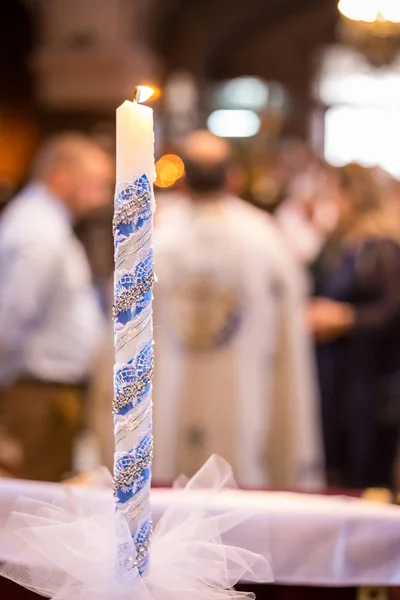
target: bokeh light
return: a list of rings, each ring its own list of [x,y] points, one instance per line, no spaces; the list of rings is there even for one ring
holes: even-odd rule
[[[383,17],[387,20],[394,23],[400,23],[400,5],[399,0],[382,0],[381,11]]]
[[[346,17],[352,20],[357,20],[371,23],[381,18],[394,23],[400,22],[400,5],[399,0],[340,0],[338,7],[341,13]]]
[[[340,0],[338,7],[341,13],[346,17],[352,20],[358,20],[366,22],[374,22],[378,15],[378,5],[377,0]]]
[[[155,185],[162,188],[167,188],[171,186],[184,175],[184,164],[181,158],[174,154],[166,154],[159,159],[156,163],[157,178],[155,182]]]
[[[229,80],[219,85],[216,94],[218,107],[222,109],[239,109],[260,110],[266,107],[269,99],[269,88],[266,82],[259,78],[246,76]]]
[[[209,117],[207,123],[208,128],[213,134],[221,137],[240,138],[250,137],[258,133],[260,126],[260,118],[253,110],[215,110]]]

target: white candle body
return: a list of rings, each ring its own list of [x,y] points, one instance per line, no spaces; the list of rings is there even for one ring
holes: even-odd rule
[[[152,109],[134,102],[125,101],[117,110],[116,116],[117,136],[117,169],[114,221],[115,259],[114,316],[115,322],[114,417],[115,450],[114,473],[114,484],[117,506],[128,522],[136,549],[135,564],[142,574],[146,569],[148,548],[151,532],[151,516],[149,503],[151,474],[152,438],[151,413],[151,383],[153,371],[152,326],[152,287],[154,280],[152,248],[152,218],[154,203],[152,185],[155,179],[153,115]]]
[[[132,182],[135,177],[145,174],[152,184],[156,176],[154,162],[154,142],[153,119],[153,111],[150,107],[133,102],[126,101],[117,109],[116,118],[116,132],[117,152],[116,177],[117,183],[128,182]]]

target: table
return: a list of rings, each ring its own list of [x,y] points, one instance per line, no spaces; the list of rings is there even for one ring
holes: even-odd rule
[[[267,597],[273,600],[291,598],[318,598],[329,600],[338,597],[338,591],[331,588],[340,588],[340,598],[355,598],[355,589],[361,586],[385,586],[400,589],[400,508],[348,497],[333,497],[282,492],[259,492],[232,490],[224,490],[213,503],[211,508],[217,512],[238,508],[248,519],[229,534],[228,542],[270,557],[276,587],[268,587]],[[5,521],[17,497],[23,496],[50,501],[63,488],[58,484],[49,484],[6,479],[0,481],[0,561],[5,550],[6,538],[4,534]],[[157,489],[152,492],[153,517],[156,521],[178,492],[171,490]],[[108,491],[77,487],[76,492],[85,503],[106,501]],[[10,584],[3,581],[0,585],[0,598],[27,598],[25,591],[10,591]],[[266,592],[264,586],[259,591],[258,598],[262,600]],[[196,503],[198,499],[195,494],[186,501]],[[322,591],[313,588],[330,588]]]

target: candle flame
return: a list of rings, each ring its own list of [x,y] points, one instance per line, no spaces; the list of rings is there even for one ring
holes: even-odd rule
[[[154,89],[148,86],[137,86],[134,93],[133,102],[140,103],[142,103],[149,99],[154,93]]]

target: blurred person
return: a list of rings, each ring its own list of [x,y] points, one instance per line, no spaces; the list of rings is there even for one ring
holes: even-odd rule
[[[0,214],[7,204],[15,192],[15,188],[10,181],[0,178]]]
[[[4,428],[0,426],[0,478],[14,478],[19,475],[19,471],[22,461],[22,454],[20,445],[13,440]]]
[[[304,317],[305,289],[303,277],[272,220],[264,213],[226,192],[229,176],[229,147],[225,141],[204,131],[192,133],[182,144],[181,153],[186,169],[186,198],[164,209],[155,231],[155,262],[158,282],[155,288],[154,313],[155,332],[154,427],[155,448],[153,474],[155,481],[169,482],[182,473],[191,477],[213,452],[221,455],[231,463],[239,484],[252,487],[264,486],[318,488],[323,482],[315,383],[312,361],[312,351]]]
[[[32,180],[7,207],[1,216],[0,230],[0,422],[10,436],[20,444],[22,451],[21,478],[59,481],[72,467],[73,442],[81,420],[83,396],[93,357],[103,326],[103,320],[97,298],[92,287],[90,270],[84,250],[74,233],[73,226],[80,219],[107,202],[111,188],[112,172],[110,158],[88,138],[80,134],[66,133],[49,140],[38,153],[34,166]]]
[[[279,153],[283,168],[286,173],[287,180],[292,180],[315,166],[317,160],[315,155],[308,144],[307,144],[301,139],[294,137],[290,137],[281,139],[279,146]]]
[[[86,421],[89,433],[91,434],[96,446],[99,463],[97,464],[107,467],[108,471],[113,472],[114,456],[114,428],[112,412],[113,390],[113,370],[115,357],[114,346],[114,325],[110,309],[108,323],[101,340],[93,363],[91,376],[88,388]],[[107,303],[110,308],[113,304],[114,280],[110,278],[106,289]]]
[[[317,354],[322,407],[326,461],[330,484],[353,488],[391,486],[400,420],[400,225],[383,205],[371,171],[356,164],[351,164],[337,170],[337,192],[338,222],[313,268],[316,299],[310,304],[309,319],[317,340]]]
[[[110,307],[110,300],[107,290],[110,278],[114,271],[114,258],[113,254],[114,250],[112,228],[113,210],[112,195],[110,192],[110,202],[105,206],[89,215],[78,224],[74,229],[78,238],[82,243],[88,259],[95,287],[98,293],[104,313],[108,316]]]
[[[329,231],[334,227],[336,218],[335,206],[330,195],[331,186],[326,172],[320,168],[313,167],[308,169],[305,173],[296,176],[288,185],[288,194],[275,213],[278,224],[287,238],[287,242],[298,259],[303,265],[308,266],[316,259],[324,244]]]

